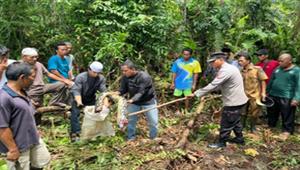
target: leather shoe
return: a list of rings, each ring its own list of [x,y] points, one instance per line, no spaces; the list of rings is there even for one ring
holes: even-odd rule
[[[229,143],[233,143],[237,144],[244,145],[245,143],[244,139],[234,138],[228,140]]]
[[[226,143],[224,143],[218,142],[220,143],[209,144],[208,147],[211,148],[216,149],[226,147]]]

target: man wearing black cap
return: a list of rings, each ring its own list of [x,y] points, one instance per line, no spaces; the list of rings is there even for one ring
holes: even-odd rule
[[[259,58],[259,62],[255,64],[257,65],[255,66],[260,66],[264,71],[267,74],[268,78],[266,81],[267,85],[268,84],[270,79],[273,72],[279,65],[278,61],[274,60],[270,60],[268,59],[269,57],[269,53],[267,49],[261,49],[259,50],[255,53],[258,57]]]
[[[193,93],[190,97],[196,96],[201,97],[212,91],[217,89],[221,89],[223,105],[224,105],[222,112],[221,125],[220,133],[219,138],[219,142],[214,144],[210,144],[209,147],[214,148],[218,148],[225,147],[227,141],[231,141],[239,144],[243,144],[244,142],[242,131],[241,117],[241,113],[244,106],[247,103],[248,99],[244,91],[243,80],[239,70],[236,67],[225,62],[225,54],[222,52],[216,52],[218,53],[213,53],[208,61],[212,66],[218,70],[217,74],[213,81],[209,84],[203,88],[199,89]],[[236,136],[234,139],[229,139],[231,131],[232,129]]]

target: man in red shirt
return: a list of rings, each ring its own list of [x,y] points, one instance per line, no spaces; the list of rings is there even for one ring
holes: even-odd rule
[[[261,49],[259,50],[255,53],[258,57],[260,61],[256,64],[256,66],[260,66],[264,71],[267,74],[268,78],[266,81],[267,85],[269,81],[273,72],[279,65],[278,61],[274,60],[270,60],[268,59],[269,55],[268,54],[268,50],[266,49]]]

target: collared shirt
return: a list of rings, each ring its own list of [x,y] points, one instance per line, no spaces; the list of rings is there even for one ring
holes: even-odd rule
[[[282,69],[284,68],[279,67],[275,70],[267,87],[267,91],[269,95],[290,99],[294,99],[295,100],[300,101],[300,68],[296,66],[293,67],[287,70]]]
[[[121,85],[119,91],[121,95],[128,93],[131,100],[133,100],[133,104],[140,105],[145,105],[154,104],[155,102],[156,95],[155,93],[155,89],[153,85],[152,79],[149,74],[143,71],[138,71],[137,74],[132,77],[129,77],[123,76],[121,80]]]
[[[201,97],[212,91],[219,89],[221,90],[222,96],[223,105],[226,106],[237,106],[245,104],[248,100],[248,99],[244,91],[243,79],[240,72],[236,67],[225,62],[224,62],[213,81],[203,88],[200,89],[194,92],[195,96]]]
[[[174,73],[176,74],[175,83],[175,88],[181,90],[190,89],[192,88],[193,80],[193,75],[201,72],[201,68],[200,63],[196,60],[190,57],[188,61],[183,60],[185,59],[181,57],[174,62],[171,69],[172,73]]]
[[[35,121],[34,116],[35,111],[29,99],[25,97],[19,95],[11,89],[5,84],[1,90],[0,88],[0,128],[10,128],[12,132],[15,141],[18,148],[21,152],[28,150],[31,146],[39,144],[39,137]],[[8,150],[4,144],[0,140],[0,152],[5,154]]]
[[[261,86],[261,81],[265,81],[269,78],[268,77],[264,71],[259,66],[255,66],[251,63],[250,63],[247,68],[242,69],[241,72],[243,77],[245,92],[248,97],[255,98],[255,99],[260,98]]]
[[[278,61],[272,60],[265,62],[259,62],[255,65],[258,66],[260,66],[266,74],[268,76],[268,80],[267,78],[266,82],[268,84],[270,79],[273,72],[279,65]]]
[[[49,71],[53,70],[57,70],[63,77],[67,79],[69,78],[69,73],[68,75],[70,68],[69,69],[69,64],[67,60],[68,59],[63,58],[59,57],[61,56],[55,55],[51,57],[50,58],[48,61],[48,69]],[[54,80],[50,78],[49,77],[49,82],[52,83],[56,82],[56,80]]]
[[[94,105],[96,101],[96,93],[97,91],[102,92],[106,91],[106,80],[103,75],[98,76],[94,78],[95,77],[92,77],[88,76],[88,72],[82,72],[84,73],[80,73],[75,79],[75,83],[72,87],[71,91],[74,96],[80,96],[82,97],[82,101],[84,105]]]

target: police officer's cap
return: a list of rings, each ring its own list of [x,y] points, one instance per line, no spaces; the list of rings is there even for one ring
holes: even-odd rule
[[[226,58],[226,54],[222,52],[216,52],[212,53],[210,57],[207,61],[209,63],[215,61],[217,59],[221,58],[225,59]]]

